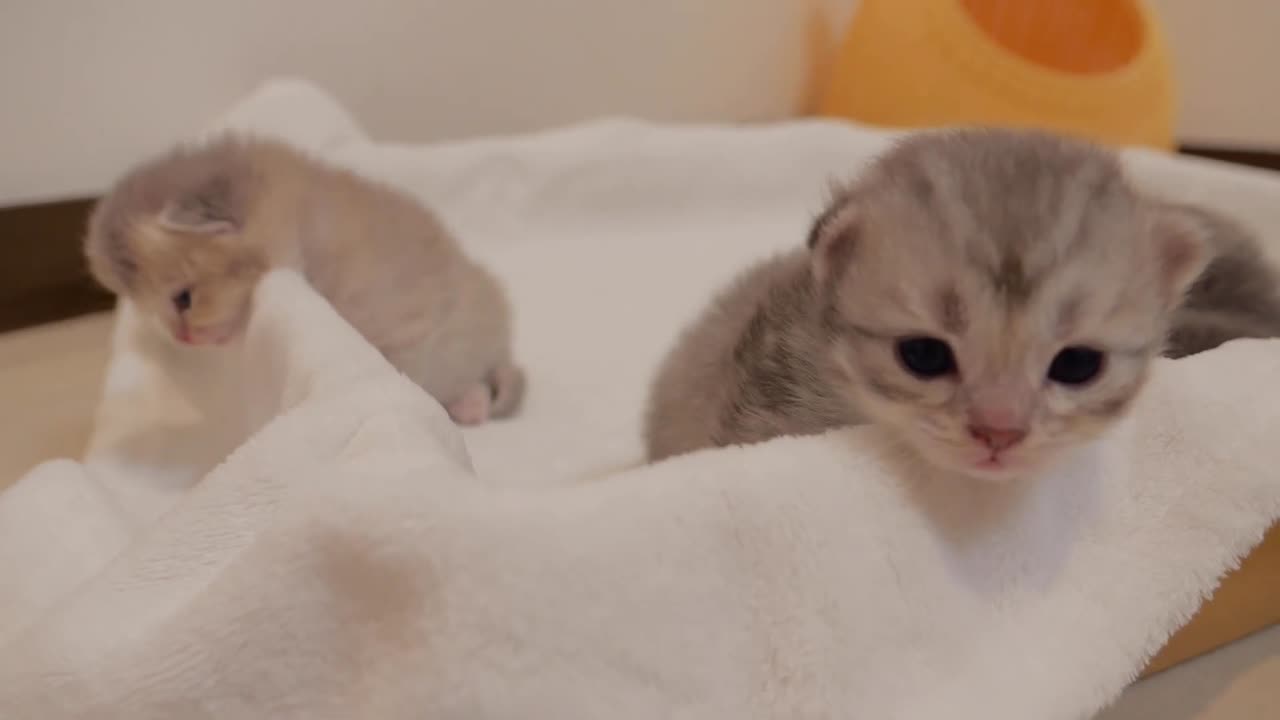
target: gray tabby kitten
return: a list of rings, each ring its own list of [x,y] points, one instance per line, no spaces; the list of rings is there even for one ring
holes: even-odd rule
[[[1092,438],[1121,417],[1142,387],[1185,294],[1210,258],[1202,222],[1135,193],[1112,154],[1086,143],[1032,131],[966,130],[920,133],[897,145],[838,195],[813,226],[807,246],[751,268],[722,293],[685,333],[663,363],[653,387],[646,419],[647,450],[651,461],[711,446],[748,443],[868,421],[881,424],[923,460],[965,476],[1003,480],[1033,473],[1061,450]]]

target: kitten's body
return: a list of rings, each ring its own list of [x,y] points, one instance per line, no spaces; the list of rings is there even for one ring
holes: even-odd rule
[[[198,147],[178,149],[127,174],[100,203],[91,222],[85,249],[94,274],[108,289],[131,298],[186,343],[224,342],[242,331],[254,285],[267,268],[296,267],[336,310],[403,372],[449,408],[456,421],[473,423],[513,413],[523,394],[523,375],[512,361],[509,305],[497,280],[462,252],[443,225],[417,201],[402,192],[312,159],[280,142],[227,136]],[[174,297],[188,289],[185,309],[174,307]]]
[[[1188,214],[1202,225],[1213,257],[1204,271],[1188,291],[1186,300],[1175,315],[1165,355],[1178,358],[1212,349],[1230,340],[1241,338],[1263,338],[1280,337],[1280,275],[1264,255],[1255,237],[1238,223],[1218,213],[1187,205],[1169,205],[1172,210]]]
[[[812,434],[858,421],[855,409],[830,390],[830,378],[839,373],[824,346],[820,298],[809,268],[807,253],[799,250],[763,261],[743,273],[713,300],[710,308],[682,336],[666,360],[652,391],[647,431],[650,458],[654,460],[710,446],[757,442],[781,435]]]
[[[922,134],[899,145],[833,201],[811,230],[809,247],[768,260],[742,274],[681,336],[657,373],[646,418],[646,440],[650,461],[707,447],[755,442],[781,435],[809,434],[866,420],[886,426],[921,458],[964,475],[997,478],[1024,475],[1057,450],[1091,437],[1122,414],[1145,381],[1150,361],[1160,350],[1173,310],[1206,257],[1193,225],[1169,216],[1131,191],[1112,156],[1085,144],[1028,132],[966,131]],[[955,367],[935,377],[917,376],[904,365],[903,348],[916,341],[941,343]],[[1078,385],[1059,382],[1097,348],[1107,367]]]

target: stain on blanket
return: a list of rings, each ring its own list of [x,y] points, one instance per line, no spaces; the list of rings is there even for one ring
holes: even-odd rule
[[[430,600],[437,577],[422,567],[423,556],[397,557],[395,553],[380,552],[377,542],[367,534],[329,527],[313,536],[318,578],[323,584],[333,604],[333,617],[337,618],[355,659],[374,661],[373,655],[383,659],[409,650],[419,642]]]

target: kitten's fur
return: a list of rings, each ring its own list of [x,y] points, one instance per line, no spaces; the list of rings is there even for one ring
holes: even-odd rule
[[[1214,257],[1189,291],[1185,302],[1175,315],[1165,355],[1178,358],[1212,349],[1232,339],[1280,337],[1280,275],[1263,254],[1256,238],[1242,226],[1221,214],[1192,206],[1168,204],[1169,211],[1185,213],[1190,221],[1200,223]]]
[[[191,344],[221,343],[237,336],[244,329],[255,284],[268,269],[282,266],[297,267],[334,308],[394,364],[443,404],[458,423],[471,424],[514,413],[523,397],[523,373],[512,362],[509,304],[496,278],[465,256],[440,221],[408,195],[310,158],[282,142],[227,134],[202,145],[178,148],[129,172],[97,206],[91,218],[85,248],[91,272],[109,290],[128,297],[178,339]],[[178,296],[188,289],[190,306],[180,311]]]
[[[998,479],[1026,475],[1060,450],[1094,436],[1122,415],[1145,382],[1152,359],[1161,351],[1173,312],[1208,258],[1199,224],[1139,197],[1129,185],[1112,155],[1085,143],[1030,131],[966,130],[916,134],[879,159],[856,183],[840,192],[812,228],[808,246],[764,262],[738,278],[682,336],[658,372],[646,419],[647,455],[655,460],[705,447],[747,443],[871,420],[886,427],[920,458],[967,476]],[[959,371],[925,381],[907,371],[898,359],[896,340],[919,335],[947,340]],[[1067,387],[1047,380],[1046,372],[1058,351],[1081,344],[1107,353],[1102,374],[1088,385]],[[997,411],[1019,423],[1026,439],[994,454],[970,433],[973,414]]]

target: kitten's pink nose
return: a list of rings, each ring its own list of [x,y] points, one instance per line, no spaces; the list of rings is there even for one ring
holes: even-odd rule
[[[997,452],[1005,450],[1018,444],[1027,436],[1026,430],[1017,428],[1000,428],[981,425],[969,425],[969,431],[972,436],[983,443],[990,449]]]

